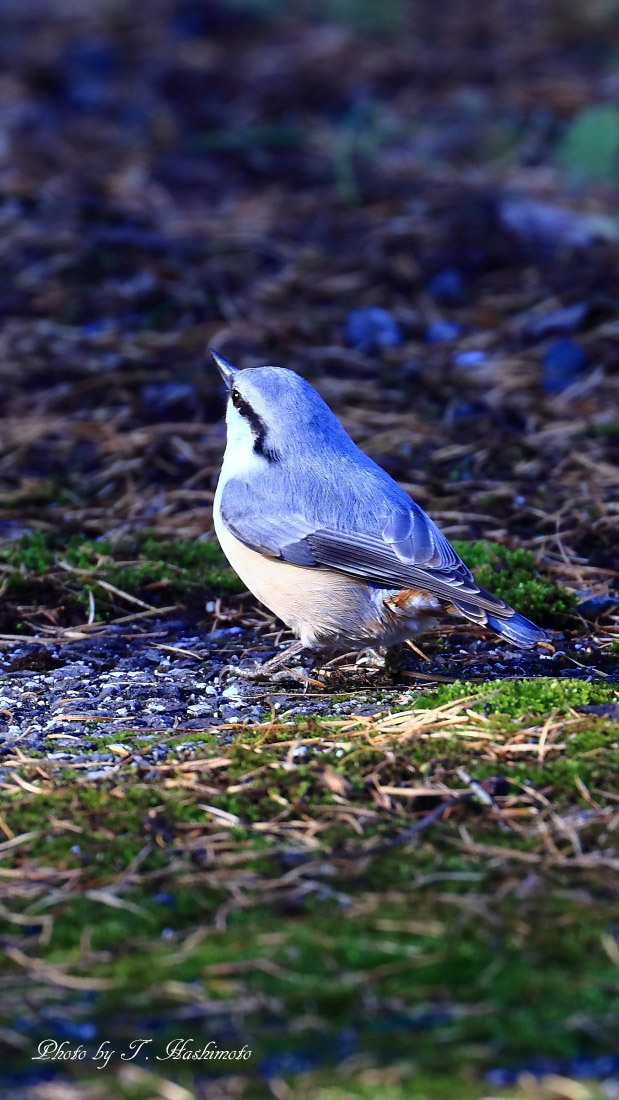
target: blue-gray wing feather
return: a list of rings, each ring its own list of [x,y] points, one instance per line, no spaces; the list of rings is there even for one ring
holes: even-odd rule
[[[417,504],[404,496],[397,503],[386,501],[383,510],[376,508],[372,514],[364,516],[364,530],[348,530],[336,525],[323,527],[300,512],[289,511],[291,500],[279,515],[265,507],[256,507],[257,497],[245,483],[235,479],[227,483],[222,494],[221,516],[228,529],[247,546],[261,553],[295,564],[311,567],[329,567],[355,576],[372,584],[393,588],[419,587],[445,600],[468,605],[465,614],[475,618],[477,609],[490,610],[496,615],[511,611],[503,602],[479,588],[472,575],[443,534]]]

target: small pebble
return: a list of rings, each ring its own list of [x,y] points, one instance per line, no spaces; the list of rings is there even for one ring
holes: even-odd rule
[[[425,331],[425,341],[431,344],[454,340],[461,335],[462,328],[459,324],[442,319],[430,322]]]
[[[153,901],[160,905],[174,905],[176,901],[175,895],[172,893],[163,891],[165,892],[160,892],[153,895]]]
[[[345,333],[348,343],[361,351],[376,351],[382,348],[398,346],[403,342],[403,337],[400,327],[388,311],[380,307],[364,307],[353,310],[348,316],[345,325]]]
[[[477,366],[486,361],[488,357],[485,352],[478,350],[464,350],[466,351],[454,352],[451,357],[453,365],[459,368],[468,368]]]
[[[445,268],[439,271],[428,280],[427,287],[428,292],[436,301],[451,304],[456,303],[462,299],[465,289],[465,283],[461,272],[455,268]]]

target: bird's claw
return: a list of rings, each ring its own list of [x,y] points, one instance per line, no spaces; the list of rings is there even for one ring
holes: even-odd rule
[[[220,675],[230,674],[238,678],[249,681],[267,680],[273,683],[281,683],[292,680],[303,683],[307,686],[314,685],[318,686],[319,682],[306,675],[298,669],[285,667],[275,670],[267,668],[268,662],[262,664],[257,662],[250,666],[226,665],[220,670]]]
[[[366,648],[359,653],[355,662],[355,667],[364,671],[374,671],[376,672],[384,670],[386,663],[385,655],[379,651],[371,648]]]

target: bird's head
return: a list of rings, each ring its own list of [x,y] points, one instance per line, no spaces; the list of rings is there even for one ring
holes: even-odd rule
[[[245,456],[249,462],[256,457],[273,465],[289,454],[297,454],[331,438],[348,437],[321,397],[305,379],[289,369],[269,366],[239,370],[217,353],[211,352],[228,390],[228,402],[226,418],[228,447],[237,450],[241,462]]]

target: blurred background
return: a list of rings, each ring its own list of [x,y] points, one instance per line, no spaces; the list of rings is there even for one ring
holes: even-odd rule
[[[4,534],[32,524],[109,536],[146,524],[163,535],[199,536],[210,529],[209,502],[223,445],[223,393],[205,350],[211,344],[242,367],[269,362],[290,366],[311,379],[360,443],[413,491],[453,536],[531,539],[570,584],[572,559],[609,567],[616,510],[618,308],[619,10],[613,0],[451,3],[351,0],[151,0],[147,6],[115,0],[4,0],[0,9],[0,381]]]
[[[453,539],[493,541],[529,551],[543,574],[588,601],[588,624],[618,601],[611,593],[617,546],[619,409],[619,3],[615,0],[440,0],[0,0],[0,536],[8,543],[37,531],[49,539],[105,539],[107,548],[143,532],[166,541],[210,540],[212,499],[224,444],[224,393],[206,350],[211,345],[242,368],[270,362],[291,367],[312,381],[362,447],[408,488]],[[536,1022],[510,1006],[521,1026],[506,1037],[484,1023],[459,1057],[473,1097],[479,1070],[486,1096],[525,1075],[520,1097],[588,1100],[576,1078],[616,1073],[617,1062],[578,1062],[578,1049],[609,1059],[611,1016],[604,1034],[575,1019],[555,1043],[535,1034]],[[440,998],[450,995],[446,972],[402,1031],[402,1001],[391,998],[398,1036],[384,1035],[371,988],[361,991],[384,1063],[408,1051],[413,1028],[439,1027],[446,1047],[459,1018],[440,1016]],[[88,602],[68,607],[51,587],[31,601],[9,594],[2,611],[2,630],[46,622],[54,628],[84,621]],[[293,1046],[263,1071],[275,1100],[337,1094],[284,1084],[284,1076],[312,1070],[322,1055]],[[119,1097],[191,1100],[193,1087],[126,1074]],[[402,1100],[410,1094],[398,1075],[373,1076],[371,1067],[357,1079],[356,1098]],[[343,1013],[327,1055],[335,1063],[360,1055],[352,1017]],[[570,981],[560,958],[540,1014],[550,1020]],[[534,1005],[536,967],[552,947],[552,918],[523,981]],[[527,1075],[540,1048],[564,1060],[533,1065],[553,1071],[554,1084],[543,1086]],[[610,995],[601,978],[586,1007],[601,1014]],[[291,1004],[310,1027],[313,1001],[294,991]],[[227,1082],[225,1096],[255,1096],[238,1074]],[[437,1047],[421,1063],[438,1075],[442,1053]],[[435,1083],[427,1097],[461,1100]],[[50,1085],[45,1100],[79,1095]],[[480,978],[464,961],[461,984]],[[147,599],[173,602],[153,585]],[[91,1081],[78,1097],[99,1100]],[[200,1096],[224,1097],[212,1081]],[[480,985],[493,986],[492,960]]]

